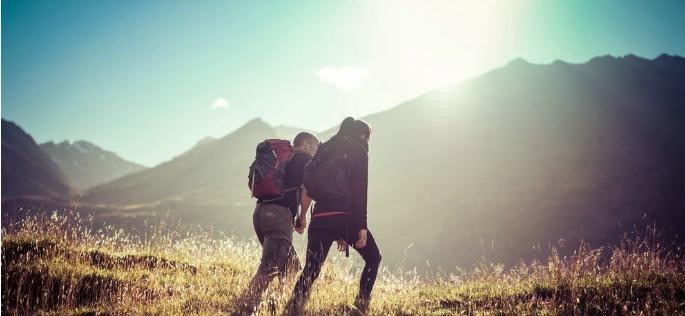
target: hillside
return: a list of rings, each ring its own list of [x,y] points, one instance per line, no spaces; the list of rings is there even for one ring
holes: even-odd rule
[[[85,189],[95,185],[107,182],[124,175],[145,169],[146,167],[123,159],[113,152],[105,150],[87,141],[80,140],[73,142],[64,141],[59,143],[55,143],[51,141],[39,145],[42,150],[55,162],[74,186],[80,189]]]
[[[595,58],[583,64],[571,64],[558,61],[549,65],[537,65],[518,60],[465,83],[430,92],[390,110],[367,117],[373,128],[370,153],[369,224],[391,264],[407,259],[406,266],[424,266],[427,260],[432,267],[468,266],[483,256],[512,265],[520,259],[544,256],[545,245],[561,240],[572,246],[582,239],[596,246],[611,242],[623,231],[655,222],[682,236],[685,225],[685,163],[685,70],[685,58],[664,55],[650,61],[630,55],[622,58],[607,56]]]
[[[248,236],[252,229],[250,221],[254,204],[247,188],[247,170],[254,156],[256,144],[265,139],[275,137],[275,133],[271,126],[256,118],[230,134],[218,139],[198,142],[193,148],[170,160],[148,169],[125,176],[105,184],[87,190],[80,201],[83,205],[79,208],[87,212],[93,208],[92,204],[105,205],[113,209],[111,214],[105,216],[108,222],[120,222],[125,219],[127,225],[136,225],[140,227],[146,218],[168,215],[182,219],[183,223],[213,225],[241,236]]]
[[[237,297],[252,275],[260,258],[256,243],[243,243],[229,238],[210,240],[205,233],[190,233],[163,225],[149,226],[146,242],[111,229],[94,233],[85,221],[73,226],[73,218],[53,217],[40,219],[30,218],[9,230],[3,229],[2,248],[2,314],[21,314],[53,313],[58,314],[225,314],[231,312]],[[369,315],[500,315],[541,314],[562,315],[652,314],[673,315],[685,313],[685,281],[684,277],[685,261],[679,254],[663,244],[654,230],[647,230],[645,234],[635,234],[623,239],[622,246],[605,249],[578,248],[571,257],[552,256],[543,263],[522,264],[510,270],[489,262],[482,262],[471,271],[422,279],[415,272],[382,270],[375,288]],[[314,288],[307,309],[307,315],[339,315],[351,312],[361,265],[337,255],[326,265]],[[258,315],[280,315],[295,280],[290,278],[281,289],[275,281],[268,290]]]
[[[67,198],[72,190],[68,180],[58,167],[38,146],[33,138],[13,122],[2,119],[2,196],[3,200],[19,196],[27,196],[47,198]]]
[[[201,142],[192,149],[168,161],[149,169],[128,175],[111,182],[98,186],[86,191],[83,201],[92,201],[102,203],[123,205],[160,202],[170,198],[186,201],[200,201],[204,203],[232,200],[230,190],[245,186],[244,195],[250,195],[243,180],[247,174],[246,170],[254,156],[254,151],[257,143],[266,138],[275,136],[272,128],[261,120],[253,120],[232,133],[216,141]]]

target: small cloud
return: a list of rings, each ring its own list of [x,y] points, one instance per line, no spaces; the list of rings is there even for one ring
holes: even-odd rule
[[[318,70],[317,74],[322,81],[332,85],[341,90],[353,90],[361,88],[363,85],[363,80],[367,73],[366,68],[356,65],[349,65],[340,67],[324,66]]]
[[[230,107],[230,105],[228,101],[226,99],[222,98],[217,98],[212,104],[210,108],[213,110],[221,109],[226,110]]]

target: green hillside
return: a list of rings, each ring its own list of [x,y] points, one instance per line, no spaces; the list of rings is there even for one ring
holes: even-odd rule
[[[30,218],[19,224],[4,228],[2,236],[2,314],[172,314],[199,314],[214,315],[230,312],[234,301],[248,281],[257,265],[259,254],[256,244],[231,238],[211,239],[202,231],[178,233],[180,228],[163,223],[149,227],[150,234],[141,238],[133,237],[113,228],[92,231],[86,221],[58,216],[47,218]],[[579,248],[569,257],[552,256],[545,262],[534,262],[506,270],[500,265],[483,261],[473,268],[458,274],[421,276],[411,271],[391,271],[385,269],[381,272],[370,311],[371,315],[435,315],[474,314],[479,315],[524,314],[553,315],[590,314],[660,314],[671,315],[685,313],[685,260],[672,249],[659,246],[657,233],[651,229],[647,234],[626,236],[620,246],[603,249]],[[356,290],[359,264],[336,255],[325,267],[307,307],[309,315],[333,315],[351,312],[351,304]],[[259,315],[279,314],[292,288],[292,281],[287,281],[284,289],[275,281],[258,311]]]

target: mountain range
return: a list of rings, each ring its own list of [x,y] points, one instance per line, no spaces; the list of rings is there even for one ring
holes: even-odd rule
[[[542,66],[519,59],[474,79],[426,93],[384,112],[364,117],[373,127],[370,145],[369,225],[384,254],[385,264],[392,267],[432,266],[447,269],[469,265],[484,257],[507,264],[544,255],[551,245],[571,245],[583,240],[595,245],[614,242],[621,233],[654,223],[674,234],[685,231],[685,58],[664,54],[652,60],[630,55],[622,57],[600,56],[580,65],[558,61]],[[258,142],[284,133],[256,118],[226,137],[204,141],[166,163],[129,174],[85,190],[75,204],[82,211],[96,210],[102,221],[139,224],[147,219],[170,215],[190,224],[209,224],[238,236],[252,237],[250,217],[254,203],[247,188],[247,170]],[[324,140],[335,132],[334,127],[318,135]],[[3,199],[5,195],[5,156],[3,152]],[[3,151],[5,144],[3,123]]]
[[[110,151],[104,150],[96,145],[83,140],[73,142],[65,141],[57,143],[51,141],[38,145],[58,166],[76,188],[83,189],[110,181],[127,174],[139,171],[146,168],[146,167],[139,164],[127,161]]]

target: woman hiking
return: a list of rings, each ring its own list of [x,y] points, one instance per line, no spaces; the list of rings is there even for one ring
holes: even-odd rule
[[[356,310],[364,315],[368,309],[371,295],[381,258],[381,254],[374,238],[367,226],[368,149],[368,145],[371,129],[366,122],[348,117],[343,121],[337,134],[321,146],[310,164],[320,164],[305,167],[305,186],[315,202],[309,227],[305,267],[299,277],[285,311],[286,315],[301,315],[313,283],[319,275],[332,243],[337,240],[338,249],[347,251],[348,245],[352,245],[365,261],[365,265],[361,275],[359,292],[355,300]],[[316,181],[317,168],[335,168],[335,185],[324,181]]]

